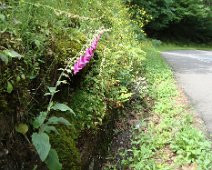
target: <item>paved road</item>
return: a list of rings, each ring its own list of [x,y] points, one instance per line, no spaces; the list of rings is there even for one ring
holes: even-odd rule
[[[191,102],[198,113],[205,123],[208,130],[211,135],[212,133],[212,51],[192,50],[182,50],[178,51],[163,52],[162,55],[167,61],[173,69],[176,77],[180,85],[183,89],[185,93],[189,96]]]

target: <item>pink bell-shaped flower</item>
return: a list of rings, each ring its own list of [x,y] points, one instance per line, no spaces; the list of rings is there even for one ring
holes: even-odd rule
[[[79,71],[85,67],[88,62],[89,64],[89,62],[93,56],[94,55],[94,51],[96,50],[98,42],[100,38],[104,31],[101,31],[99,35],[95,38],[91,44],[91,46],[90,47],[86,49],[85,54],[78,59],[74,65],[73,72],[74,75],[76,75]]]

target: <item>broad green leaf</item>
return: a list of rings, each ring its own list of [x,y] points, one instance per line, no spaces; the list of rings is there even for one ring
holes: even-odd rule
[[[45,133],[33,133],[32,136],[32,142],[36,149],[39,156],[42,161],[46,161],[45,160],[47,157],[49,153],[51,146],[49,142],[49,136]]]
[[[7,56],[1,52],[0,53],[0,59],[6,64],[8,64],[9,61]]]
[[[69,111],[69,112],[74,114],[74,112],[70,107],[65,104],[59,103],[55,103],[52,107],[51,109],[56,110],[63,111],[64,112]]]
[[[24,135],[27,133],[28,129],[28,125],[23,123],[19,123],[21,124],[18,124],[15,128],[16,131]]]
[[[13,86],[9,81],[7,84],[7,92],[10,93],[13,91]]]
[[[16,58],[21,59],[23,56],[16,52],[17,51],[11,50],[5,50],[3,51],[4,53],[5,54],[12,58]]]
[[[48,87],[48,89],[50,93],[54,93],[56,91],[56,87]]]
[[[17,76],[16,79],[17,82],[20,82],[21,78],[20,76]]]
[[[21,74],[21,77],[24,81],[26,78],[25,74]]]
[[[48,87],[48,89],[51,95],[53,95],[59,91],[59,90],[56,89],[56,87]]]
[[[63,124],[69,126],[70,125],[69,121],[62,117],[58,117],[52,116],[54,117],[49,118],[47,124],[56,124],[54,125],[59,124]]]
[[[5,17],[6,19],[5,15],[1,14],[0,15],[0,20],[5,21]]]
[[[55,127],[53,126],[45,125],[42,127],[42,131],[48,133],[48,134],[52,132],[52,131],[56,133],[56,134],[60,134],[59,133]]]
[[[35,45],[39,48],[41,46],[41,42],[38,40],[34,40]]]
[[[47,159],[45,160],[45,164],[46,163],[49,170],[60,170],[62,169],[62,165],[59,161],[59,159],[57,153],[55,149],[51,149],[49,152]]]
[[[132,93],[123,93],[117,98],[120,100],[125,101],[129,100],[129,99],[132,95]]]
[[[47,112],[40,112],[40,113],[35,119],[33,122],[33,127],[37,129],[38,128],[43,124],[47,116]]]

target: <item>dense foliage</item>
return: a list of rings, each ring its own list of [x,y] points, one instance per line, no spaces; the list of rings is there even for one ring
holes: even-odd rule
[[[131,8],[131,10],[134,16],[139,14],[136,12],[140,9],[144,9],[147,13],[152,18],[148,24],[145,27],[146,32],[152,37],[159,38],[165,38],[173,40],[184,40],[202,42],[212,42],[212,24],[211,19],[212,15],[211,10],[211,1],[195,0],[186,0],[188,1],[182,0],[177,1],[169,0],[154,0],[150,1],[138,0],[126,0],[126,2]]]
[[[94,139],[99,131],[102,131],[101,127],[105,120],[119,113],[133,97],[142,98],[142,89],[138,95],[136,86],[142,86],[138,81],[145,69],[142,65],[147,55],[150,59],[145,65],[152,67],[152,52],[151,43],[137,41],[144,38],[145,34],[142,28],[148,23],[146,30],[156,28],[157,32],[164,29],[175,19],[179,25],[186,18],[190,18],[194,15],[193,20],[197,17],[206,19],[208,9],[202,10],[201,1],[197,4],[201,10],[193,11],[186,15],[186,10],[182,16],[170,15],[169,7],[178,4],[171,1],[156,1],[156,6],[148,2],[128,1],[127,6],[120,0],[107,0],[103,1],[95,0],[84,1],[54,0],[1,0],[0,5],[0,105],[0,169],[48,169],[53,170],[68,169],[88,169],[87,163],[91,162],[92,150],[95,146]],[[173,143],[173,149],[184,148],[177,138]],[[165,79],[166,75],[159,73],[154,69],[154,75]],[[165,96],[171,89],[166,90],[161,94],[152,94]],[[160,2],[161,9],[155,13],[154,12]],[[158,23],[151,27],[153,21]],[[176,136],[181,137],[180,131]],[[157,19],[165,16],[161,21]],[[145,72],[151,72],[150,68]],[[197,141],[195,148],[199,145]],[[182,130],[182,135],[186,134]],[[202,139],[201,134],[198,139]]]
[[[46,162],[49,169],[61,169],[61,165],[58,161],[58,156],[64,169],[79,169],[81,160],[79,148],[76,147],[78,139],[82,136],[82,133],[94,133],[102,123],[103,119],[114,109],[121,109],[125,102],[129,100],[132,94],[130,88],[134,80],[141,73],[140,66],[144,57],[144,53],[139,47],[139,43],[135,40],[135,36],[130,21],[127,9],[120,0],[110,1],[101,1],[91,0],[88,2],[83,0],[77,1],[73,1],[63,0],[59,1],[37,0],[20,1],[12,0],[5,0],[0,3],[1,12],[0,17],[0,69],[1,73],[0,90],[0,119],[1,123],[0,138],[1,141],[7,141],[0,147],[4,148],[9,145],[14,145],[19,152],[15,152],[13,157],[21,159],[22,161],[17,160],[10,165],[18,168],[32,169],[36,162],[32,163],[33,160],[29,160],[24,152],[29,152],[34,155],[35,148],[41,160]],[[89,46],[94,36],[103,29],[107,30],[102,36],[93,57],[84,69],[73,75],[72,71],[74,64]],[[32,141],[34,145],[34,149],[23,149],[16,147],[16,143],[22,143],[23,147],[30,148],[28,141]],[[9,134],[12,134],[13,142],[9,143]],[[58,126],[58,124],[64,124],[68,126]],[[8,157],[8,162],[11,161]]]

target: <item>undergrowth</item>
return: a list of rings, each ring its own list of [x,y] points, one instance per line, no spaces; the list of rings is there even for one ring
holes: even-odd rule
[[[63,169],[80,169],[81,162],[85,160],[80,160],[80,148],[76,146],[84,133],[95,134],[101,125],[104,118],[111,109],[122,109],[125,102],[129,100],[132,95],[130,87],[137,75],[141,74],[141,64],[145,57],[145,53],[140,48],[140,42],[136,41],[128,10],[120,0],[110,1],[85,0],[73,1],[63,0],[59,1],[37,0],[18,1],[14,0],[4,0],[0,2],[1,13],[0,16],[0,89],[0,121],[4,122],[0,131],[0,143],[4,140],[2,148],[6,147],[14,154],[13,157],[22,159],[22,162],[16,160],[18,169],[21,167],[26,169],[41,168],[40,166],[44,166],[36,156],[34,160],[29,160],[28,157],[23,157],[21,153],[28,152],[35,154],[36,149],[42,161],[47,162],[49,169],[56,168],[48,164],[47,155],[51,152],[54,157],[49,156],[49,160],[55,160],[57,157],[56,150],[60,161],[62,165],[57,161],[57,169],[60,169],[63,164]],[[90,43],[95,33],[98,29],[106,29],[111,30],[103,34],[94,55],[89,64],[82,70],[74,76],[72,70],[74,64],[87,48],[91,45]],[[22,142],[26,149],[13,153],[9,144],[11,134],[16,142],[20,142],[19,138],[23,138],[24,142]],[[56,126],[48,127],[48,132],[53,132],[57,127],[58,134],[43,134],[43,126],[50,125],[49,121]],[[56,125],[57,123],[69,125],[68,127]],[[58,119],[56,124],[55,117],[64,117]],[[35,147],[34,149],[30,144],[31,140]],[[64,114],[71,110],[72,114]],[[8,162],[10,162],[10,158],[6,156]],[[50,150],[51,147],[56,149]],[[62,109],[65,113],[61,113]]]
[[[201,170],[212,169],[212,161],[211,142],[206,137],[204,133],[194,126],[194,121],[195,123],[194,117],[189,110],[187,105],[183,102],[178,102],[181,97],[179,93],[174,80],[173,74],[167,63],[163,60],[158,52],[154,49],[150,50],[146,48],[147,58],[143,63],[143,67],[147,83],[147,88],[146,95],[150,96],[154,100],[154,104],[148,118],[140,120],[140,127],[133,126],[133,136],[131,140],[131,147],[123,152],[124,148],[122,148],[121,156],[122,158],[122,163],[121,167],[125,169],[146,170],[166,170],[189,169],[194,169]],[[116,169],[117,165],[107,166],[106,164],[105,169]]]

